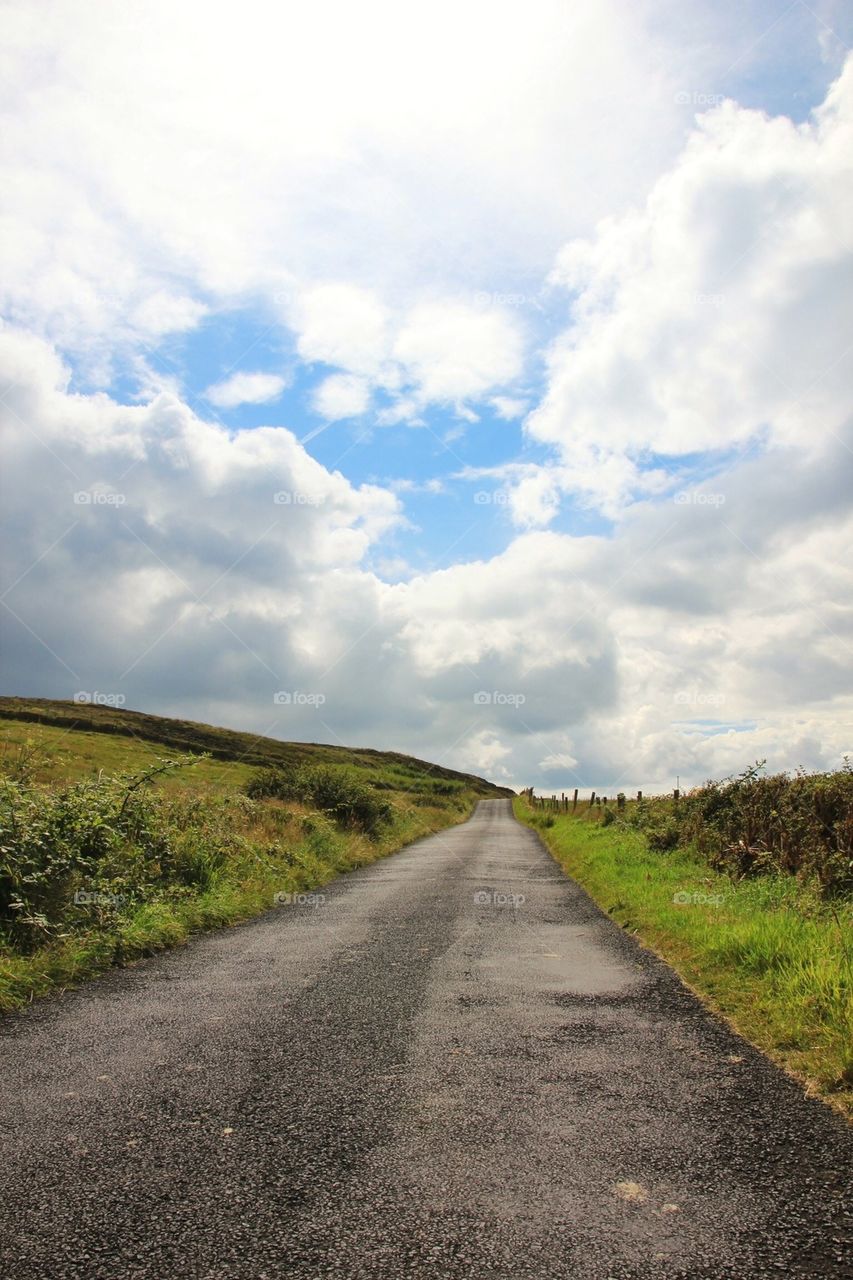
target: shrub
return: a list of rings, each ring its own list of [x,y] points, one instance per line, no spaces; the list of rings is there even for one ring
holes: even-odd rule
[[[267,767],[258,770],[254,773],[245,786],[246,795],[252,799],[276,798],[281,799],[299,799],[300,795],[296,777],[296,771],[273,767]]]
[[[377,834],[382,825],[389,821],[392,813],[391,805],[382,799],[368,786],[347,769],[331,766],[318,766],[300,770],[300,784],[304,798],[328,815],[340,825],[357,829],[371,835]]]
[[[656,825],[648,826],[645,832],[649,849],[658,852],[665,852],[676,848],[679,843],[680,836],[679,825],[671,819]]]
[[[815,880],[825,894],[853,891],[853,770],[847,760],[842,768],[829,773],[761,776],[761,762],[733,778],[707,783],[682,796],[676,806],[670,799],[645,800],[637,805],[628,820],[645,832],[650,848],[660,851],[691,843],[717,869],[739,876],[767,873],[795,874],[804,880]]]
[[[392,809],[389,803],[381,798],[372,787],[361,780],[349,768],[327,765],[301,767],[297,770],[265,769],[253,775],[246,787],[247,794],[254,798],[297,799],[323,812],[339,825],[375,836],[392,815]]]
[[[0,784],[0,933],[24,952],[61,934],[92,926],[92,920],[106,922],[123,912],[132,900],[167,884],[209,885],[217,859],[215,838],[196,829],[189,835],[189,814],[178,811],[164,796],[145,793],[140,788],[158,774],[191,762],[166,760],[138,774],[108,777],[56,788],[5,779]],[[96,895],[94,900],[74,901],[79,891]]]
[[[531,819],[532,823],[540,829],[551,828],[555,825],[555,817],[553,813],[549,812],[535,812]]]

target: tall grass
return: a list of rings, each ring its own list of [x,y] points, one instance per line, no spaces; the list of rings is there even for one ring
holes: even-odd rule
[[[853,936],[853,899],[838,892],[828,896],[819,877],[798,877],[776,868],[754,877],[713,867],[695,847],[679,847],[663,852],[651,848],[642,830],[617,821],[608,824],[552,814],[554,823],[542,829],[543,839],[566,871],[582,884],[605,911],[657,951],[748,1038],[842,1109],[853,1115],[853,974],[850,941]],[[524,797],[515,802],[518,816],[532,825],[539,815]]]

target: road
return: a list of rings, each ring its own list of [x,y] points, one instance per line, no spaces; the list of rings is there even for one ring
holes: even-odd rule
[[[843,1213],[853,1179],[853,1137],[843,1122],[712,1017],[665,966],[614,925],[552,861],[534,834],[514,821],[508,801],[482,801],[473,819],[326,886],[319,900],[280,907],[254,922],[210,935],[0,1021],[3,1098],[0,1114],[0,1275],[11,1280],[334,1277],[398,1280],[405,1277],[655,1280],[853,1275]]]

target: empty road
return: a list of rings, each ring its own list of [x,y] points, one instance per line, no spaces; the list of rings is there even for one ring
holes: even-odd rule
[[[399,1280],[403,1277],[628,1280],[852,1276],[849,1224],[853,1139],[844,1123],[708,1014],[668,968],[619,930],[554,864],[533,833],[514,822],[508,801],[483,801],[470,821],[324,887],[318,899],[278,908],[250,924],[213,934],[0,1020],[0,1273],[4,1280],[274,1278]]]

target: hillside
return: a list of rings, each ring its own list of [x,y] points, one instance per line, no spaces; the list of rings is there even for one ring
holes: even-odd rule
[[[236,923],[273,907],[325,900],[315,890],[336,876],[377,860],[424,836],[466,820],[480,799],[512,794],[482,779],[398,753],[288,742],[125,710],[40,699],[0,699],[0,1012],[25,1005],[33,998],[169,945],[184,942],[197,930]]]
[[[513,792],[481,778],[395,752],[312,743],[287,742],[234,730],[128,710],[61,700],[0,696],[0,720],[28,728],[19,734],[0,723],[0,739],[9,744],[32,738],[61,761],[64,767],[51,772],[77,778],[97,768],[125,770],[148,763],[149,754],[142,744],[153,744],[173,752],[209,755],[214,760],[242,766],[241,773],[260,767],[293,767],[324,764],[358,768],[374,786],[405,791],[438,790],[441,783],[449,783],[482,796],[511,796]],[[125,744],[103,743],[90,736],[98,734],[131,740]],[[35,733],[28,727],[35,724],[62,731],[58,733]],[[207,777],[210,769],[201,769],[198,776]]]

